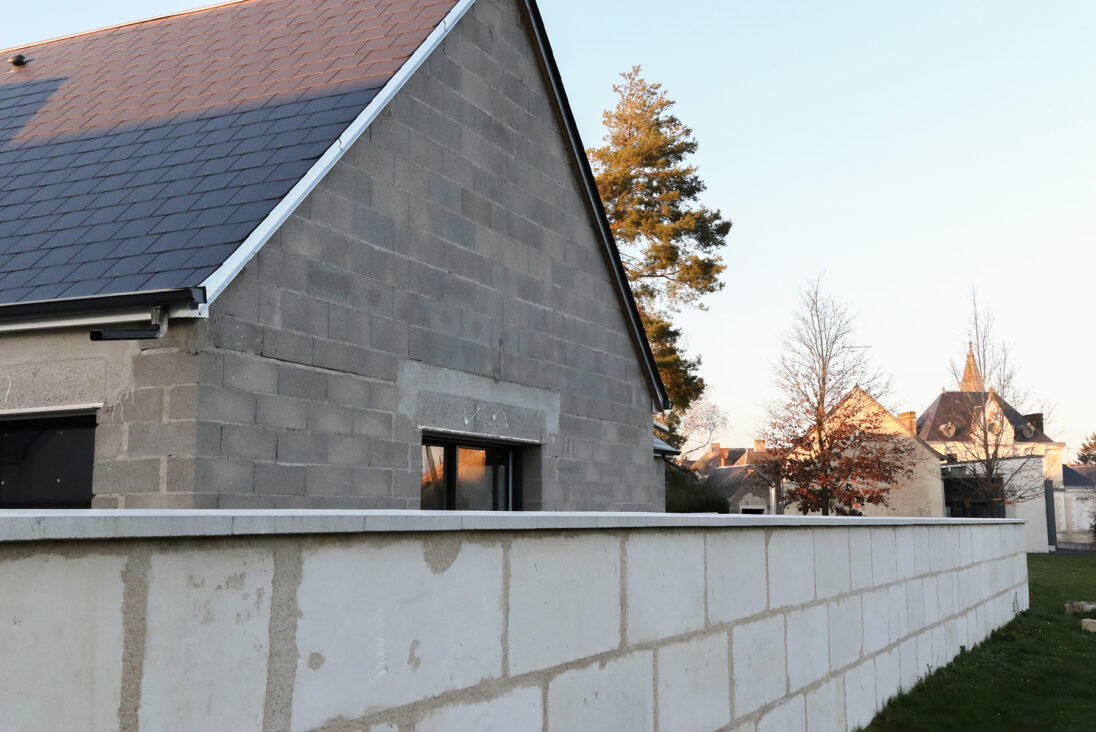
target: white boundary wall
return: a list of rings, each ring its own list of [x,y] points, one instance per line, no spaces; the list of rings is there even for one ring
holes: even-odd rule
[[[367,730],[371,732],[527,731],[846,730],[866,723],[888,698],[983,638],[1028,605],[1023,523],[1010,521],[681,516],[642,514],[444,514],[385,512],[94,512],[0,512],[0,673],[0,718],[21,729],[156,730]]]

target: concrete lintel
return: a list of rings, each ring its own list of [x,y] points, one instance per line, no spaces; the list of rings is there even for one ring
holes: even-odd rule
[[[96,509],[88,510],[0,510],[0,542],[219,536],[421,532],[446,531],[509,531],[702,528],[851,527],[1022,524],[1023,520],[997,519],[948,519],[905,517],[811,517],[789,516],[584,512],[449,512],[393,510],[116,510]]]

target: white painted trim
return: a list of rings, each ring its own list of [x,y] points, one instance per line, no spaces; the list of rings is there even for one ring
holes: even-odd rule
[[[476,0],[460,0],[456,4],[360,114],[258,226],[226,261],[200,285],[205,288],[207,300],[194,315],[205,317],[209,306],[262,247],[383,110],[428,57],[440,44]]]
[[[505,530],[509,531],[702,528],[731,530],[749,528],[806,527],[816,528],[843,527],[993,525],[1023,525],[1025,521],[1012,519],[960,519],[868,517],[810,517],[779,515],[743,515],[577,512],[481,512],[390,510],[160,510],[156,509],[22,510],[0,510],[0,542],[211,536],[385,533]]]
[[[485,433],[480,433],[434,427],[420,424],[417,428],[428,436],[434,434],[445,437],[462,438],[477,440],[495,440],[505,443],[512,443],[532,446],[546,444],[543,440],[516,437]]]
[[[104,403],[100,402],[92,403],[29,408],[0,409],[0,419],[12,416],[25,416],[29,417],[46,416],[56,413],[61,413],[96,410],[103,407]]]

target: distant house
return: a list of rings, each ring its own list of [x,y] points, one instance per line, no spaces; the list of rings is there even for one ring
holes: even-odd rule
[[[651,441],[652,413],[669,406],[589,170],[536,4],[530,0],[315,0],[248,0],[10,49],[12,63],[0,77],[0,420],[0,506],[191,507],[284,507],[664,510],[664,489]]]
[[[1096,513],[1096,465],[1071,464],[1063,466],[1063,487],[1055,493],[1057,535],[1059,546],[1070,544],[1082,544],[1091,545],[1094,540],[1091,530],[1093,518]]]

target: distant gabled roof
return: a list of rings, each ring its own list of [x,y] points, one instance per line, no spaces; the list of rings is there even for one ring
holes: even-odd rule
[[[360,113],[454,6],[457,0],[246,0],[221,6],[10,49],[1,55],[23,54],[29,62],[0,73],[0,304],[197,286],[219,268]]]
[[[996,402],[1004,417],[1015,430],[1015,442],[1054,443],[1042,429],[1041,425],[1035,422],[1031,425],[1034,431],[1031,437],[1025,437],[1023,431],[1030,421],[995,392],[943,391],[916,420],[917,435],[923,440],[931,442],[968,442],[971,438],[972,421],[975,410],[982,410],[991,400]],[[945,424],[954,427],[954,433],[949,436],[944,430]]]
[[[1066,488],[1073,488],[1096,489],[1096,465],[1063,465],[1063,483]]]

